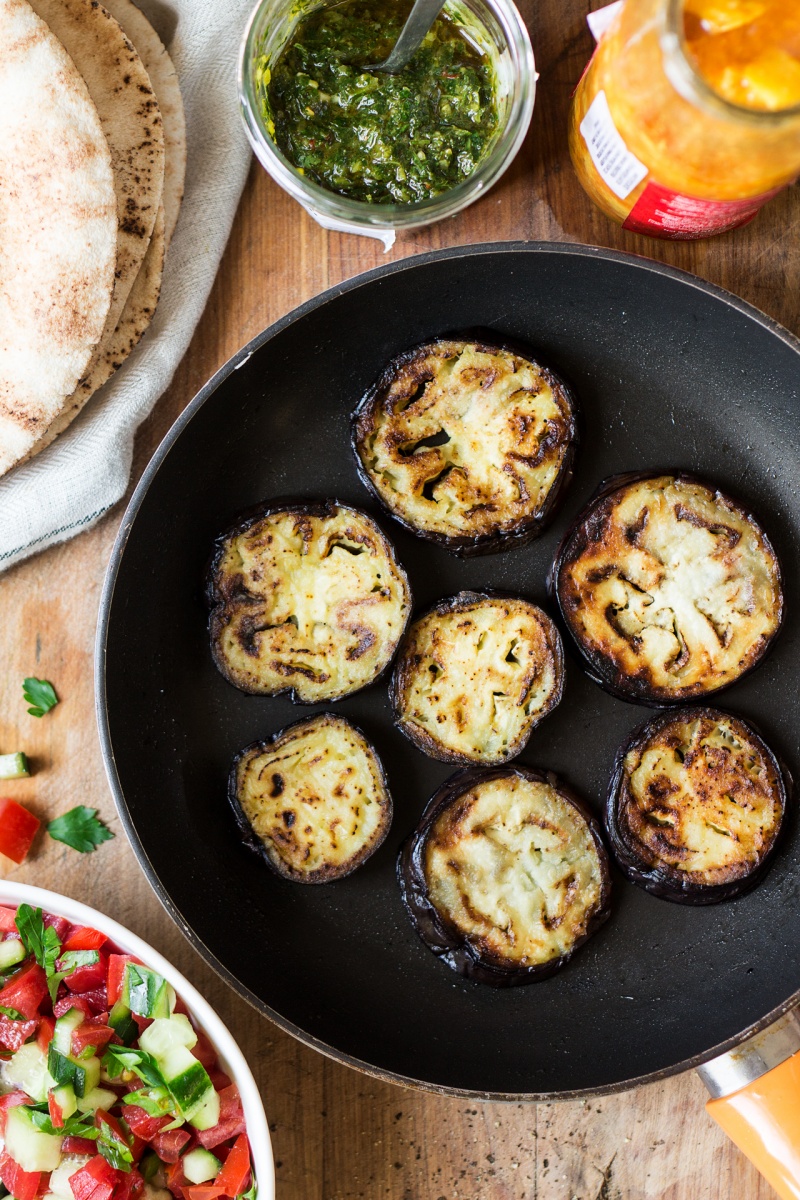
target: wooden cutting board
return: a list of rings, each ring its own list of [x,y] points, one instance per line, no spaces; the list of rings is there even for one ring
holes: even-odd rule
[[[627,1093],[585,1102],[531,1105],[481,1104],[417,1093],[382,1084],[319,1056],[275,1028],[230,991],[197,956],[153,896],[122,833],[104,777],[93,713],[92,664],[97,607],[105,565],[124,508],[121,504],[93,530],[0,576],[0,752],[24,747],[33,758],[36,775],[3,787],[45,819],[80,803],[98,807],[118,836],[86,858],[43,837],[23,868],[0,859],[2,874],[65,892],[104,909],[158,947],[208,995],[246,1052],[261,1085],[273,1135],[279,1200],[726,1200],[766,1200],[774,1194],[704,1113],[705,1089],[693,1073]],[[774,200],[749,227],[705,243],[659,243],[622,232],[592,207],[575,179],[568,157],[565,132],[570,93],[592,50],[582,0],[523,0],[541,76],[531,133],[509,174],[485,199],[453,220],[400,238],[387,257],[378,242],[323,232],[254,165],[208,308],[173,385],[138,436],[134,475],[137,479],[163,434],[201,385],[237,348],[265,326],[321,290],[386,261],[440,247],[492,240],[523,239],[586,242],[640,253],[689,270],[741,295],[800,334],[800,257],[792,249],[792,228],[800,226],[800,198],[795,187]],[[63,701],[40,722],[26,715],[20,680],[31,674],[52,679]],[[197,887],[212,889],[215,881],[197,879]]]

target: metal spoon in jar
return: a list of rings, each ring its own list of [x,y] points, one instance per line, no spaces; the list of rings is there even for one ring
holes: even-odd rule
[[[416,52],[444,6],[444,0],[416,0],[393,48],[384,61],[361,67],[363,71],[379,71],[396,75],[406,66]]]

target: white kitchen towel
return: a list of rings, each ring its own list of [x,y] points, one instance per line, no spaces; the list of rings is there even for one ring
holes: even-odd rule
[[[34,459],[0,479],[0,571],[53,544],[72,537],[93,524],[125,494],[130,474],[134,433],[169,384],[189,344],[208,297],[230,230],[249,167],[250,153],[239,115],[236,69],[239,46],[253,0],[137,0],[166,43],[177,70],[186,113],[187,135],[187,176],[181,215],[166,258],[160,303],[148,332],[123,366],[95,396],[70,427]]]

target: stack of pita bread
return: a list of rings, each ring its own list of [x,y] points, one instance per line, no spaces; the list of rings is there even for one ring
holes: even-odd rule
[[[131,0],[0,0],[0,475],[39,452],[64,430],[137,344],[149,325],[158,301],[165,253],[177,220],[183,189],[186,147],[183,109],[176,72],[154,28]]]

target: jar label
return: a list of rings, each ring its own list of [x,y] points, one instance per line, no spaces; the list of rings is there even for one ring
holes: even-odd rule
[[[684,195],[655,182],[649,181],[623,224],[623,229],[673,239],[699,239],[730,231],[750,221],[765,202],[781,191],[780,187],[754,197],[736,200],[712,200]]]
[[[580,125],[580,131],[595,167],[605,183],[620,199],[625,199],[648,174],[648,169],[627,147],[614,123],[605,93],[600,89],[589,107]]]

